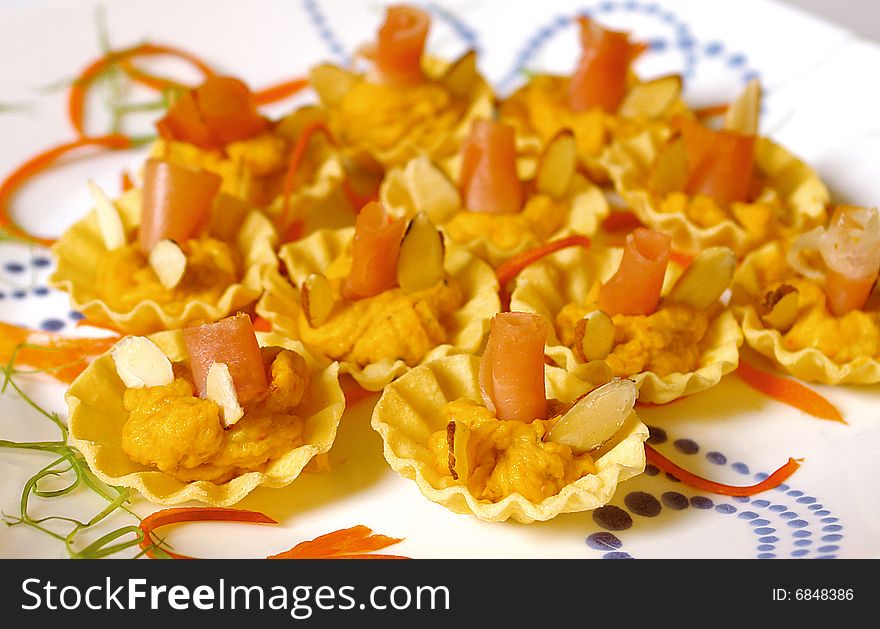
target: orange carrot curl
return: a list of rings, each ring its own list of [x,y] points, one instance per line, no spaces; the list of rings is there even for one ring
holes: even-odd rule
[[[319,536],[313,540],[302,542],[287,551],[267,557],[269,559],[408,559],[408,557],[371,553],[375,550],[380,550],[403,540],[373,533],[367,526],[358,525]]]
[[[729,108],[729,103],[722,103],[720,104],[711,105],[695,109],[693,112],[696,118],[700,120],[719,117],[725,115]]]
[[[757,369],[744,360],[740,360],[737,373],[743,381],[751,387],[784,404],[791,406],[817,418],[846,423],[838,409],[829,401],[814,390],[793,379],[783,377]]]
[[[285,241],[292,240],[301,235],[302,227],[296,221],[292,221],[290,215],[290,197],[293,192],[295,179],[311,139],[317,133],[323,133],[331,143],[335,143],[335,139],[332,133],[324,121],[317,120],[310,123],[304,128],[293,149],[283,184],[283,196],[281,213],[277,220],[280,232],[286,236]],[[295,237],[291,238],[291,232]]]
[[[642,223],[634,213],[628,210],[617,210],[612,212],[603,220],[602,229],[607,232],[618,232],[622,231],[629,232],[639,227],[643,227]]]
[[[180,82],[170,78],[156,75],[148,72],[134,65],[129,58],[119,62],[119,67],[130,79],[139,84],[159,92],[168,91],[173,91],[180,92],[192,89],[192,86]]]
[[[194,66],[206,77],[213,75],[213,71],[207,64],[194,54],[173,46],[162,44],[143,43],[129,48],[109,52],[89,64],[77,77],[68,94],[68,119],[76,132],[80,137],[86,135],[84,129],[84,119],[85,101],[89,87],[101,74],[114,64],[140,57],[146,56],[169,55],[185,60]],[[162,89],[168,85],[167,80],[154,77],[141,72],[135,76],[152,87]],[[153,85],[149,80],[153,78]]]
[[[353,406],[361,401],[379,393],[380,392],[367,390],[359,384],[348,374],[340,374],[339,382],[342,387],[346,403],[346,408]]]
[[[10,174],[0,185],[0,228],[6,231],[9,235],[45,246],[50,246],[54,243],[54,239],[36,236],[29,233],[12,220],[9,206],[14,193],[27,181],[45,170],[59,159],[67,154],[86,147],[97,147],[115,150],[131,148],[132,142],[130,138],[120,134],[112,134],[104,136],[88,137],[81,137],[73,141],[53,147],[40,153],[29,159]]]
[[[139,526],[144,535],[139,544],[149,558],[157,558],[156,545],[153,539],[153,533],[155,529],[165,526],[178,523],[211,521],[242,522],[257,524],[278,524],[275,520],[258,512],[243,510],[224,508],[179,507],[161,510],[153,513],[144,518]],[[193,559],[191,557],[163,549],[161,551],[174,559]]]
[[[506,260],[497,267],[496,274],[500,287],[503,307],[508,308],[510,294],[507,287],[508,283],[516,277],[523,269],[545,257],[562,249],[574,246],[580,246],[586,248],[591,247],[591,240],[585,236],[575,235],[556,240],[546,242]]]
[[[254,99],[257,105],[262,106],[277,102],[293,96],[309,86],[309,80],[306,78],[299,78],[275,84],[254,92]]]
[[[403,540],[373,533],[370,529],[361,525],[326,534],[310,541],[303,542],[286,551],[267,557],[270,559],[407,559],[404,557],[391,555],[367,554],[397,543]],[[161,527],[174,524],[211,521],[218,522],[238,522],[254,524],[277,524],[277,521],[259,512],[229,508],[209,507],[178,507],[159,510],[141,520],[140,527],[143,537],[138,544],[149,558],[169,557],[173,559],[195,559],[191,557],[158,547],[153,538],[154,531]]]
[[[102,354],[112,347],[119,339],[118,335],[97,338],[69,337],[56,333],[34,330],[0,322],[0,361],[7,365],[11,360],[14,365],[25,365],[36,370],[40,370],[60,381],[69,384],[88,366],[90,359]]]
[[[645,447],[647,461],[689,486],[705,491],[728,496],[751,496],[777,487],[790,477],[800,466],[799,460],[790,457],[785,465],[779,468],[759,483],[749,486],[735,486],[712,481],[685,470],[662,455],[646,443]]]

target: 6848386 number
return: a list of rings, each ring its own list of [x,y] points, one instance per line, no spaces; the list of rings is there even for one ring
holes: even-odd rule
[[[795,589],[794,596],[795,600],[803,601],[812,600],[821,600],[825,601],[840,600],[854,600],[854,592],[853,588],[812,588],[800,589]]]

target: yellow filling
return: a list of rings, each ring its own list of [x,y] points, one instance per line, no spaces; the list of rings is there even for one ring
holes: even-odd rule
[[[301,339],[307,345],[319,348],[330,357],[362,366],[388,360],[401,360],[411,367],[418,364],[427,352],[448,340],[444,319],[461,305],[463,298],[460,286],[450,277],[431,288],[408,294],[397,288],[385,291],[375,296],[353,301],[339,299],[329,318],[319,326],[312,327],[302,312],[299,321]]]
[[[470,492],[478,499],[496,502],[513,493],[518,493],[531,502],[538,503],[558,493],[567,485],[595,471],[594,462],[588,454],[574,455],[569,447],[543,439],[556,419],[536,419],[528,423],[498,420],[484,407],[468,400],[461,399],[446,403],[441,410],[445,425],[454,420],[462,423],[470,429],[467,445],[467,467],[471,471],[467,479],[459,478],[457,482],[466,484]],[[429,444],[438,471],[451,477],[449,469],[449,446],[446,428],[431,435]]]
[[[302,421],[296,412],[310,380],[304,358],[288,349],[278,353],[264,348],[264,362],[271,361],[270,387],[267,391],[243,405],[245,415],[230,428],[224,430],[218,405],[212,401],[196,397],[190,375],[180,368],[176,378],[170,385],[127,389],[123,397],[123,404],[129,415],[123,428],[122,447],[125,453],[135,461],[170,474],[184,482],[202,480],[221,483],[249,471],[263,471],[266,465],[302,443]]]
[[[613,315],[614,343],[610,354],[604,359],[616,377],[626,377],[649,371],[664,376],[674,373],[686,373],[694,371],[700,367],[700,359],[709,322],[708,314],[685,304],[661,305],[652,315]],[[586,302],[572,302],[562,308],[556,318],[556,331],[562,343],[574,349],[576,343],[575,326],[582,317],[597,308],[594,299]]]
[[[562,130],[569,129],[574,133],[579,155],[584,156],[598,156],[609,140],[611,130],[615,124],[615,118],[598,109],[593,109],[582,112],[573,112],[567,104],[568,78],[543,75],[533,77],[527,86],[513,95],[504,104],[502,110],[502,120],[516,124],[522,131],[532,131],[538,135],[543,142],[547,142]]]
[[[428,82],[413,86],[400,86],[359,81],[343,97],[337,108],[330,111],[330,125],[338,139],[344,143],[366,146],[382,150],[390,150],[405,141],[420,147],[428,146],[434,143],[451,129],[464,113],[464,103],[458,102],[439,84]]]
[[[802,278],[789,278],[784,283],[791,285],[799,291],[799,310],[797,319],[790,329],[782,335],[785,348],[792,352],[807,348],[816,348],[835,362],[842,363],[848,362],[860,357],[871,357],[880,358],[880,313],[873,311],[853,310],[840,317],[834,316],[825,306],[826,299],[823,290],[815,284]],[[767,290],[775,289],[778,283]]]
[[[477,239],[485,239],[502,249],[515,249],[528,239],[545,240],[562,227],[565,219],[566,208],[548,196],[539,194],[531,197],[520,212],[505,214],[469,211],[460,211],[442,226],[453,241],[464,243]]]
[[[227,288],[239,280],[241,263],[238,255],[227,243],[211,238],[188,240],[183,246],[187,261],[186,272],[178,285],[170,289],[163,286],[147,261],[147,257],[135,243],[106,252],[96,261],[95,291],[100,299],[113,311],[129,311],[145,300],[156,301],[170,314],[181,314],[187,302],[195,300],[215,303]]]

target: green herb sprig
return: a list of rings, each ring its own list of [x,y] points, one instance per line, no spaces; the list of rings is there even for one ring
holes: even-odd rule
[[[68,430],[62,419],[54,412],[48,411],[35,402],[16,382],[15,376],[23,373],[14,369],[14,365],[19,346],[3,369],[3,382],[0,395],[12,389],[31,407],[54,424],[60,432],[60,439],[52,441],[19,442],[0,439],[0,447],[35,451],[53,454],[55,458],[27,480],[22,491],[17,516],[3,514],[3,521],[10,526],[24,525],[45,533],[63,542],[69,557],[77,559],[97,559],[117,554],[139,545],[144,538],[143,531],[135,524],[116,528],[84,546],[80,542],[81,535],[92,531],[119,510],[138,518],[129,508],[130,494],[128,489],[107,485],[90,470],[81,452],[68,443]],[[87,521],[58,515],[35,518],[30,513],[31,500],[35,498],[54,499],[66,497],[83,486],[106,501],[107,505]],[[65,481],[61,488],[47,489],[43,487],[51,479]],[[67,529],[57,533],[50,525],[60,525]]]

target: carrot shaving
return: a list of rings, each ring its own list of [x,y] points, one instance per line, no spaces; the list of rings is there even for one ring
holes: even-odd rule
[[[624,210],[622,211],[614,211],[610,213],[602,223],[603,230],[610,232],[615,232],[624,231],[629,232],[643,225],[636,215],[629,211]]]
[[[372,533],[371,529],[361,525],[333,532],[309,541],[301,542],[289,550],[267,557],[267,559],[404,559],[407,557],[367,553],[398,543],[403,540]],[[173,559],[196,559],[189,556],[174,552],[158,546],[153,537],[154,530],[168,525],[197,522],[237,522],[253,524],[277,524],[277,521],[259,512],[221,507],[176,507],[161,510],[149,515],[142,520],[139,526],[144,535],[138,544],[149,558],[169,557]]]
[[[361,524],[353,527],[337,531],[321,536],[310,541],[303,542],[284,552],[268,557],[270,559],[407,559],[403,556],[376,554],[365,554],[375,550],[380,550],[403,540],[373,533],[371,529]]]
[[[743,381],[751,387],[784,404],[791,406],[817,418],[835,421],[846,424],[839,410],[827,399],[812,389],[795,380],[759,370],[745,361],[741,359],[737,372]]]
[[[119,62],[120,69],[130,78],[137,83],[160,92],[165,91],[187,91],[192,87],[169,78],[156,75],[147,72],[140,68],[134,66],[130,59],[126,59]]]
[[[319,132],[324,133],[331,143],[335,142],[333,135],[324,122],[319,120],[311,122],[304,128],[293,149],[283,185],[283,202],[278,224],[280,233],[287,233],[291,226],[289,214],[290,210],[290,197],[293,191],[296,174],[300,166],[312,137]]]
[[[378,392],[368,390],[359,385],[354,379],[344,373],[340,378],[340,383],[342,387],[346,402],[346,408],[352,406],[369,397]]]
[[[253,328],[255,332],[271,332],[272,328],[272,322],[266,318],[257,316],[252,317],[252,322]]]
[[[700,120],[708,118],[712,118],[725,115],[729,108],[729,104],[725,103],[718,104],[695,109],[694,112],[695,117]]]
[[[135,184],[128,170],[122,172],[120,184],[121,188],[123,192],[127,192],[135,187]]]
[[[359,193],[353,186],[348,178],[342,180],[342,189],[348,201],[357,214],[365,205],[371,202],[379,200],[379,193],[378,188],[363,194]]]
[[[167,55],[177,57],[190,63],[206,76],[212,76],[214,72],[207,64],[194,54],[173,46],[161,44],[144,43],[128,48],[109,52],[92,62],[80,73],[70,89],[68,96],[68,117],[71,124],[78,135],[84,136],[84,116],[86,95],[91,84],[108,68],[114,64],[138,57],[146,56]],[[140,78],[144,81],[157,78],[142,72]]]
[[[24,328],[6,323],[0,323],[0,360],[18,365],[25,365],[34,369],[45,371],[57,380],[69,384],[89,365],[88,359],[104,353],[118,341],[119,336],[96,338],[75,338],[53,333]]]
[[[278,524],[275,520],[261,513],[252,511],[226,508],[190,507],[181,507],[161,510],[149,515],[142,520],[139,526],[145,536],[140,542],[140,547],[149,558],[157,558],[155,550],[156,545],[153,539],[153,533],[155,529],[165,526],[178,523],[211,521],[240,522],[259,524]],[[162,549],[162,552],[175,559],[192,559],[194,558]]]
[[[510,294],[507,289],[507,284],[529,265],[555,252],[568,247],[577,246],[587,248],[591,247],[591,240],[584,236],[575,235],[544,243],[510,258],[498,266],[496,270],[496,276],[498,280],[502,299],[502,305],[504,309],[508,309]]]
[[[670,261],[675,263],[683,268],[687,268],[693,260],[694,256],[689,255],[674,251],[670,251],[669,257]]]
[[[308,78],[299,78],[283,82],[264,88],[254,93],[254,101],[259,106],[271,104],[290,97],[298,93],[310,85]]]
[[[10,174],[0,185],[0,227],[12,236],[20,238],[45,246],[50,246],[54,243],[54,239],[35,236],[29,233],[14,222],[10,216],[9,207],[11,199],[18,188],[31,178],[45,170],[60,158],[67,154],[85,147],[99,147],[114,150],[126,149],[132,146],[132,139],[120,134],[112,134],[104,136],[88,137],[84,136],[70,142],[56,146],[44,151],[29,159]]]
[[[649,445],[645,443],[646,458],[648,462],[676,478],[687,485],[701,490],[723,495],[739,497],[746,496],[751,496],[777,487],[790,477],[800,466],[800,461],[790,457],[786,463],[760,482],[749,486],[734,486],[713,481],[687,471],[662,455]]]

